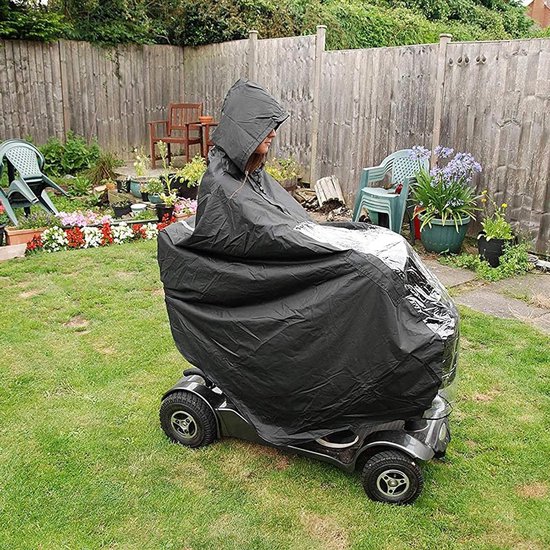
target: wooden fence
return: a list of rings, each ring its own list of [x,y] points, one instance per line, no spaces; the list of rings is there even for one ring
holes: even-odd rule
[[[485,189],[510,206],[510,215],[520,232],[530,236],[535,251],[550,255],[550,39],[492,42],[454,43],[444,38],[439,44],[324,52],[324,27],[314,36],[260,40],[254,31],[247,40],[190,48],[162,46],[129,46],[103,50],[81,42],[46,44],[12,41],[0,41],[0,92],[1,98],[0,139],[30,135],[39,143],[72,130],[89,138],[96,137],[101,145],[127,157],[134,146],[147,145],[147,120],[163,119],[169,101],[204,101],[206,112],[218,118],[225,92],[239,77],[249,76],[269,89],[292,115],[281,128],[274,149],[275,155],[294,155],[313,178],[336,174],[348,200],[352,203],[362,167],[378,164],[388,153],[417,144],[429,147],[439,143],[472,152],[485,169],[476,182],[479,191]]]

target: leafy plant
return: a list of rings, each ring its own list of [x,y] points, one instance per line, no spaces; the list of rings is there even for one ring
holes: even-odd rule
[[[116,198],[118,199],[114,199],[111,203],[111,206],[120,208],[127,207],[131,204],[129,200],[125,198]]]
[[[75,176],[77,177],[70,178],[66,180],[67,191],[70,196],[78,197],[86,195],[90,192],[90,186],[91,188],[90,180],[83,176]]]
[[[151,194],[152,195],[159,195],[163,193],[164,191],[164,186],[160,179],[158,178],[153,178],[148,181],[148,182],[145,187],[147,193]]]
[[[61,225],[60,220],[54,215],[43,210],[38,210],[32,213],[28,216],[22,216],[18,218],[18,224],[16,229],[33,229],[47,227],[57,227]]]
[[[456,256],[449,256],[440,258],[440,262],[444,264],[472,270],[481,278],[490,281],[495,281],[515,276],[524,274],[533,269],[534,264],[529,261],[528,246],[526,243],[514,245],[511,243],[506,243],[504,247],[504,254],[500,258],[498,267],[493,267],[485,260],[474,254],[463,254]]]
[[[65,144],[56,138],[50,138],[44,145],[39,148],[45,158],[45,165],[44,170],[54,175],[69,174],[73,175],[84,170],[88,169],[96,162],[100,155],[100,150],[98,145],[95,141],[88,145],[83,137],[77,135],[69,130]]]
[[[186,183],[187,187],[193,187],[198,186],[207,168],[205,159],[199,155],[195,155],[191,161],[187,163],[180,169],[176,173],[176,177],[182,182]]]
[[[267,161],[265,167],[266,172],[279,182],[289,181],[293,180],[299,176],[301,171],[300,166],[293,157],[285,158],[276,158],[276,157]]]
[[[483,205],[484,215],[484,219],[481,223],[486,240],[497,239],[509,240],[513,238],[512,229],[510,224],[505,217],[505,212],[507,207],[507,203],[502,203],[500,208],[493,199],[489,198],[485,189],[482,193],[481,201]],[[488,203],[492,204],[493,209],[493,213],[489,215],[488,208]]]
[[[74,174],[80,171],[90,168],[98,159],[100,155],[100,151],[97,141],[88,146],[84,138],[75,134],[69,130],[64,147],[63,155],[61,161],[61,165],[65,173]]]
[[[423,147],[414,146],[412,155],[419,163],[419,169],[415,175],[415,181],[412,185],[412,199],[422,209],[419,213],[422,222],[421,229],[427,225],[431,227],[432,220],[440,218],[444,224],[449,218],[453,221],[457,229],[461,219],[466,218],[473,218],[475,212],[478,208],[474,191],[469,185],[475,173],[481,172],[481,166],[470,153],[457,153],[442,167],[436,166],[429,171],[422,166],[419,162],[430,157],[431,152]],[[453,149],[438,146],[434,152],[439,159],[448,158],[454,153]]]
[[[150,168],[150,160],[146,155],[142,147],[139,149],[134,149],[135,160],[133,164],[135,169],[136,175],[138,177],[144,177]]]

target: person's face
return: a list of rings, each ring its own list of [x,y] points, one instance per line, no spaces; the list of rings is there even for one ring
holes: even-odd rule
[[[258,146],[255,151],[255,153],[263,155],[267,154],[268,151],[272,141],[276,135],[276,131],[272,130],[267,136]]]

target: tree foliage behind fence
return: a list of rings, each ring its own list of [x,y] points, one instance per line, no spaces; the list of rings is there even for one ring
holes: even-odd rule
[[[134,146],[147,146],[147,121],[164,118],[169,101],[204,101],[205,111],[218,119],[225,92],[237,78],[250,74],[279,98],[291,114],[291,120],[281,127],[275,147],[275,155],[294,155],[300,163],[311,168],[318,177],[336,174],[349,201],[353,200],[362,167],[375,165],[393,151],[418,144],[431,147],[434,130],[439,131],[441,144],[472,152],[485,169],[477,181],[479,191],[486,188],[500,201],[508,203],[511,218],[532,241],[534,251],[550,255],[550,38],[512,41],[451,43],[444,49],[436,44],[373,49],[322,52],[317,60],[319,73],[318,96],[315,96],[316,38],[311,36],[262,40],[251,39],[191,48],[163,46],[127,46],[104,50],[81,42],[38,43],[14,41],[0,42],[0,92],[1,96],[0,139],[30,136],[39,144],[52,135],[62,138],[69,130],[98,140],[101,145],[127,157]],[[440,116],[435,116],[439,86],[441,90]],[[318,128],[318,144],[313,148],[314,128]],[[438,84],[438,66],[443,78]]]

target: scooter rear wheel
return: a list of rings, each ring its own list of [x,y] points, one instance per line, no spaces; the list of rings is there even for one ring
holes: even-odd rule
[[[361,480],[366,493],[372,500],[400,505],[411,504],[420,494],[423,487],[423,477],[421,469],[412,458],[398,451],[390,450],[376,453],[366,462],[362,472]]]
[[[216,439],[216,420],[214,414],[207,404],[199,397],[190,392],[178,391],[170,395],[162,402],[160,410],[160,421],[162,429],[171,440],[177,443],[194,448],[208,445]]]

